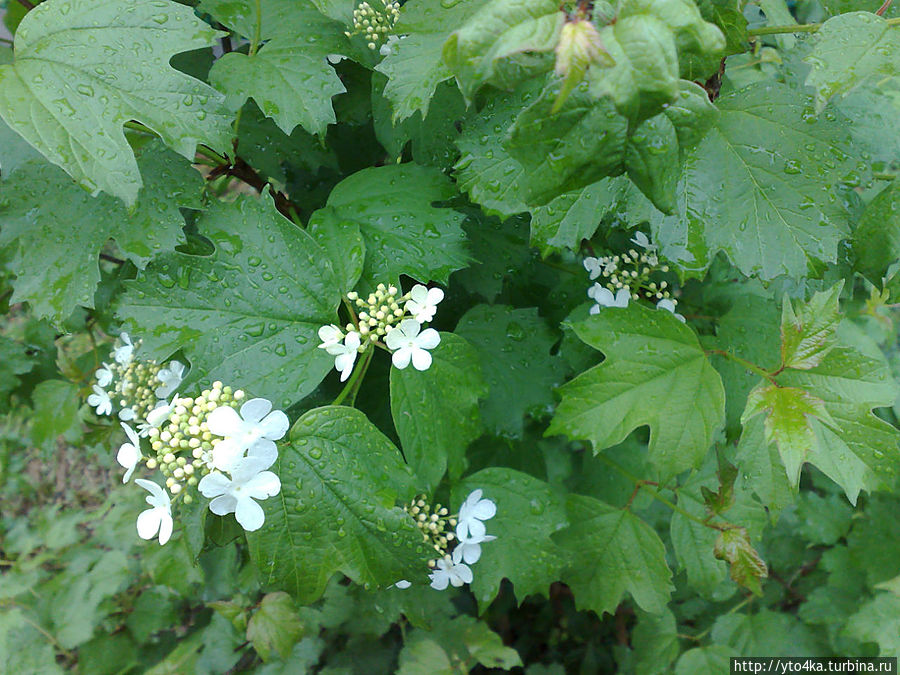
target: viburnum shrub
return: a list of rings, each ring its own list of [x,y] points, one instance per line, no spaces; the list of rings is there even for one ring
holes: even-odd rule
[[[900,289],[900,13],[890,0],[374,0],[8,0],[0,46],[0,285],[6,317],[0,326],[2,537],[0,545],[0,659],[7,672],[350,673],[727,673],[732,656],[897,656],[900,652],[900,475],[897,311]]]

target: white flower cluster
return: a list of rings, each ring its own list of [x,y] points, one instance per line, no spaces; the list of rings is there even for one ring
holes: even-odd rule
[[[421,496],[406,508],[422,532],[424,539],[438,552],[439,557],[429,561],[430,572],[429,577],[431,587],[437,590],[443,590],[450,586],[457,587],[473,582],[472,566],[481,558],[481,544],[494,540],[495,536],[487,534],[484,521],[491,519],[496,513],[496,503],[483,497],[482,489],[475,489],[460,507],[457,517],[448,517],[448,510],[437,504],[432,512],[426,500]],[[398,588],[405,589],[411,586],[410,581],[402,580],[395,584]],[[455,529],[449,532],[445,530],[448,525]],[[450,551],[450,546],[454,541],[455,545]]]
[[[195,398],[171,394],[181,384],[185,366],[174,360],[161,368],[151,361],[141,362],[134,357],[139,344],[123,333],[112,355],[113,366],[106,365],[96,373],[98,384],[87,400],[101,414],[111,414],[113,402],[105,388],[115,383],[114,398],[122,407],[119,415],[127,440],[118,449],[116,460],[125,470],[122,482],[127,483],[142,462],[148,470],[160,472],[163,484],[144,478],[135,479],[135,483],[149,492],[147,501],[151,508],[141,513],[137,522],[138,535],[145,539],[158,538],[161,545],[167,542],[173,531],[172,506],[178,500],[190,505],[198,493],[210,499],[209,510],[218,515],[233,513],[244,530],[254,531],[264,523],[264,512],[257,501],[279,494],[281,487],[279,477],[268,470],[278,458],[276,443],[288,430],[289,420],[282,411],[273,411],[271,402],[261,398],[247,400],[243,390],[235,390],[218,381]],[[141,449],[142,438],[148,438],[149,452],[146,457]],[[138,432],[126,422],[137,423]],[[148,396],[152,392],[152,406]]]
[[[347,38],[361,33],[366,40],[369,49],[375,50],[380,42],[385,39],[393,28],[400,16],[400,3],[395,0],[382,0],[382,9],[376,10],[365,0],[358,4],[353,13],[353,31],[344,31]]]
[[[112,415],[113,408],[117,406],[119,420],[137,423],[142,435],[146,435],[146,419],[154,408],[164,405],[165,400],[180,386],[186,367],[174,359],[162,367],[153,360],[138,360],[135,356],[141,341],[133,342],[128,334],[123,331],[117,341],[117,345],[110,355],[111,365],[104,362],[95,374],[97,381],[87,399],[88,404],[95,408],[96,415]]]
[[[586,257],[583,262],[591,280],[603,277],[604,283],[596,282],[588,289],[587,294],[596,304],[591,307],[590,314],[598,314],[603,307],[627,307],[631,300],[647,299],[655,303],[657,308],[672,312],[682,323],[686,319],[675,311],[677,302],[671,295],[668,282],[664,280],[659,281],[652,279],[655,274],[669,272],[669,265],[660,265],[656,247],[643,232],[638,232],[631,242],[645,251],[640,253],[633,249],[620,255],[598,257]]]
[[[399,369],[404,369],[411,363],[419,372],[428,369],[433,361],[429,351],[440,344],[440,334],[432,328],[421,329],[424,324],[433,320],[437,305],[445,298],[441,288],[428,288],[420,284],[415,285],[408,294],[398,297],[399,291],[396,287],[379,284],[374,292],[364,298],[355,292],[348,293],[346,298],[360,310],[358,315],[351,309],[353,322],[346,324],[346,334],[335,324],[319,327],[318,335],[322,343],[318,347],[335,357],[335,369],[341,373],[341,381],[347,380],[351,374],[358,355],[366,351],[372,345],[379,346],[392,352],[392,364]]]

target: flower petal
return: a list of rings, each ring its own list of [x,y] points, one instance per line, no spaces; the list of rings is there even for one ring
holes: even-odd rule
[[[421,371],[427,370],[432,365],[432,357],[430,353],[423,349],[414,349],[411,356],[413,365],[416,370]]]
[[[443,300],[445,295],[443,290],[439,288],[435,287],[428,290],[426,298],[426,302],[431,305],[437,305]]]
[[[388,333],[386,335],[384,339],[387,347],[391,350],[398,350],[406,340],[405,336],[395,328]]]
[[[220,495],[212,500],[209,505],[210,511],[217,515],[223,516],[234,512],[237,506],[237,500],[231,495]]]
[[[247,457],[260,460],[262,466],[261,470],[264,470],[272,466],[277,459],[278,455],[277,447],[273,441],[266,439],[258,439],[248,450]]]
[[[399,369],[405,369],[409,364],[412,354],[412,350],[405,347],[399,349],[392,354],[392,362],[395,367]]]
[[[434,328],[428,328],[421,333],[415,340],[415,345],[423,349],[432,349],[438,346],[441,340],[440,335]]]
[[[257,423],[263,419],[272,409],[272,404],[269,400],[262,398],[254,398],[244,403],[240,409],[240,416],[247,422]]]
[[[429,578],[431,579],[431,587],[436,590],[443,590],[447,588],[450,581],[449,573],[442,571],[437,571],[429,574]]]
[[[416,284],[410,291],[410,299],[420,305],[426,302],[428,291],[427,287],[421,284]]]
[[[245,531],[253,531],[257,530],[263,525],[265,517],[262,507],[256,502],[248,496],[248,497],[237,500],[237,505],[235,511],[235,516],[238,522]]]
[[[159,538],[159,544],[162,545],[166,544],[170,538],[173,531],[173,520],[170,514],[166,513],[160,513]]]
[[[245,490],[248,495],[255,499],[263,500],[269,497],[277,495],[281,489],[281,485],[279,477],[271,471],[263,471],[245,483]]]
[[[231,471],[237,462],[242,458],[244,449],[236,439],[232,438],[224,438],[215,445],[212,450],[212,464],[215,468],[226,471]]]
[[[408,318],[403,320],[395,330],[399,330],[408,338],[414,338],[419,334],[421,327],[418,321]]]
[[[127,436],[129,440],[136,448],[139,447],[140,442],[138,434],[127,424],[120,422],[121,425]]]
[[[288,430],[290,425],[287,415],[283,411],[277,410],[268,414],[258,425],[263,437],[274,441],[282,438]]]
[[[213,471],[202,478],[198,485],[198,489],[202,495],[208,498],[216,497],[227,493],[231,485],[232,481],[223,474],[217,471]]]
[[[147,498],[147,503],[148,503],[154,506],[168,506],[170,502],[168,497],[163,488],[153,481],[145,479],[136,479],[135,483],[149,492],[151,494]]]
[[[230,407],[226,406],[221,406],[214,409],[207,417],[207,425],[211,433],[220,436],[225,436],[236,435],[241,431],[242,425],[241,419],[237,411]]]
[[[497,510],[496,505],[494,502],[488,499],[482,499],[477,502],[471,511],[471,516],[480,520],[486,520],[491,518],[495,515]]]
[[[162,512],[155,508],[151,508],[144,511],[139,514],[136,523],[138,535],[143,539],[148,540],[154,537],[160,528],[161,522],[160,516]]]

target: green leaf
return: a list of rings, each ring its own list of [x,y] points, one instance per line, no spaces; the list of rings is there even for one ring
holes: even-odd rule
[[[894,180],[867,204],[853,237],[853,250],[856,257],[857,268],[873,283],[880,286],[889,267],[900,258],[900,181]]]
[[[720,616],[714,623],[711,634],[713,642],[727,646],[742,656],[822,656],[830,654],[821,642],[821,638],[810,628],[788,613],[779,613],[764,608],[754,614],[728,613]]]
[[[719,645],[711,645],[703,647],[693,648],[682,653],[678,660],[674,671],[675,675],[694,675],[701,672],[710,675],[729,675],[732,651]]]
[[[707,265],[717,251],[723,250],[744,275],[757,275],[767,280],[782,274],[804,276],[810,261],[835,262],[838,242],[848,234],[848,217],[835,191],[851,156],[846,129],[835,119],[811,117],[806,108],[806,98],[784,85],[767,82],[752,85],[716,100],[720,111],[703,140],[687,154],[678,205],[679,223],[686,226],[684,244],[694,257],[693,266]]]
[[[725,56],[745,52],[749,39],[746,19],[740,9],[741,3],[734,0],[698,0],[696,3],[703,18],[707,21],[716,25],[722,32],[726,39]]]
[[[182,348],[193,366],[185,384],[218,379],[287,407],[313,390],[333,366],[333,359],[318,348],[317,328],[333,322],[340,295],[341,278],[327,253],[311,236],[276,212],[270,197],[241,196],[234,203],[214,202],[197,222],[198,230],[215,245],[216,251],[208,257],[174,253],[161,257],[134,281],[127,283],[127,290],[119,304],[118,315],[129,323],[129,332],[144,339],[144,347],[161,358]]]
[[[467,672],[478,663],[489,669],[500,669],[507,671],[522,664],[521,659],[515,649],[504,646],[500,636],[485,623],[469,616],[461,615],[449,620],[438,621],[430,631],[414,630],[409,635],[400,654],[398,675],[454,675]]]
[[[676,186],[681,174],[683,155],[701,139],[712,121],[715,110],[704,90],[692,82],[682,81],[678,99],[661,113],[641,123],[629,137],[624,159],[628,175],[633,182],[656,207],[667,213],[674,212],[677,203]]]
[[[0,336],[0,401],[9,401],[9,394],[18,387],[20,380],[17,376],[28,372],[34,367],[34,363],[27,357],[27,347],[5,336]],[[0,402],[0,408],[5,407]]]
[[[551,356],[550,351],[558,338],[539,316],[537,308],[517,309],[503,305],[475,305],[461,317],[455,330],[456,334],[466,338],[476,349],[484,376],[489,386],[489,395],[481,404],[482,419],[486,427],[493,433],[518,437],[522,434],[525,416],[530,410],[551,407],[554,402],[552,390],[562,377],[562,369],[558,356]]]
[[[240,109],[249,97],[253,98],[266,116],[271,117],[287,135],[299,124],[311,134],[324,135],[327,125],[336,122],[331,97],[347,91],[325,57],[334,53],[346,53],[348,47],[340,25],[324,16],[308,0],[264,0],[260,3],[244,0],[206,0],[200,5],[227,26],[250,40],[267,43],[253,54],[230,52],[218,59],[210,72],[210,82],[226,95],[226,104],[234,110]]]
[[[289,656],[294,645],[302,637],[303,627],[294,602],[288,594],[283,592],[274,592],[264,596],[259,607],[250,619],[247,628],[247,638],[264,662],[270,661],[275,652],[285,659]]]
[[[854,512],[844,497],[838,494],[833,494],[822,496],[814,492],[802,492],[799,497],[797,504],[797,515],[800,522],[798,532],[812,544],[823,544],[832,546],[846,535],[851,526]]]
[[[456,194],[453,184],[437,169],[410,164],[368,168],[358,172],[341,181],[330,193],[326,207],[313,214],[310,222],[321,223],[327,220],[358,223],[365,245],[366,257],[361,284],[373,287],[379,283],[393,283],[399,285],[399,275],[404,274],[424,283],[431,281],[447,283],[451,271],[465,266],[470,259],[463,243],[465,238],[460,224],[465,216],[451,209],[433,206],[435,202],[447,200]]]
[[[632,304],[627,309],[607,308],[591,318],[574,324],[573,328],[580,339],[605,354],[606,360],[560,388],[562,399],[547,434],[563,433],[572,438],[590,439],[596,452],[621,442],[634,428],[647,424],[650,428],[649,459],[665,478],[699,464],[711,445],[713,436],[724,420],[724,391],[720,377],[709,363],[693,331],[670,313]]]
[[[122,130],[124,123],[137,119],[158,134],[169,147],[191,160],[199,143],[221,149],[227,145],[229,116],[221,105],[221,97],[213,88],[168,66],[173,54],[213,44],[218,34],[194,16],[192,9],[176,3],[155,4],[133,0],[110,0],[99,4],[90,0],[48,0],[28,13],[15,35],[15,64],[0,67],[0,117],[52,162],[61,167],[89,191],[105,191],[132,205],[136,201],[142,182],[138,164]]]
[[[60,380],[44,380],[37,385],[32,395],[34,402],[34,409],[32,419],[31,436],[34,443],[40,447],[56,441],[57,437],[80,425],[78,414],[80,399],[78,389],[74,384]]]
[[[15,241],[16,254],[11,266],[16,275],[12,301],[28,301],[36,315],[49,318],[58,324],[65,320],[77,305],[95,307],[94,294],[100,279],[97,255],[109,239],[113,238],[124,255],[139,268],[144,268],[152,258],[184,242],[182,208],[199,208],[203,179],[185,160],[153,143],[137,153],[137,164],[147,179],[133,209],[126,209],[120,201],[106,195],[92,197],[70,180],[66,174],[42,160],[27,163],[2,185],[4,199],[0,204],[0,245]]]
[[[800,470],[816,443],[813,419],[819,420],[833,426],[834,422],[828,414],[822,400],[801,389],[761,384],[750,393],[742,422],[760,413],[765,412],[764,422],[765,438],[768,444],[775,444],[786,470],[790,483],[795,487],[799,484]]]
[[[839,302],[843,284],[842,280],[828,290],[815,293],[811,299],[796,309],[790,299],[785,297],[783,304],[781,331],[782,345],[781,350],[783,367],[807,370],[820,364],[835,343],[833,336],[840,321],[840,311]]]
[[[488,533],[498,537],[482,546],[482,556],[474,570],[474,580],[471,586],[477,600],[485,606],[497,596],[503,579],[508,579],[513,585],[516,596],[520,602],[530,595],[537,594],[547,595],[550,584],[560,579],[562,569],[567,561],[568,554],[550,536],[568,525],[565,502],[565,492],[524,473],[501,467],[489,467],[467,477],[453,489],[453,505],[461,504],[473,490],[481,489],[485,498],[498,505],[495,517],[486,522]]]
[[[714,551],[715,557],[727,561],[730,566],[730,575],[735,582],[758,596],[762,595],[761,580],[768,576],[768,567],[751,544],[745,529],[739,527],[721,530],[716,541]]]
[[[644,198],[645,208],[640,208],[642,196],[632,181],[623,175],[613,178],[606,178],[586,187],[562,194],[543,206],[534,207],[531,211],[531,244],[539,248],[545,257],[555,250],[567,248],[577,251],[583,239],[591,239],[604,217],[614,214],[621,219],[626,226],[633,227],[649,219],[655,208]]]
[[[524,167],[514,159],[503,145],[506,137],[506,131],[520,113],[524,105],[535,96],[535,87],[521,87],[512,92],[489,92],[480,110],[473,110],[463,122],[463,132],[456,143],[462,155],[454,168],[458,189],[468,194],[470,199],[481,206],[486,214],[509,217],[528,210],[526,187],[527,179]]]
[[[481,434],[482,428],[478,412],[478,399],[484,396],[486,389],[478,361],[479,356],[468,342],[454,333],[441,333],[441,344],[432,352],[433,362],[430,368],[421,372],[409,367],[402,370],[391,367],[390,382],[391,412],[405,457],[419,480],[419,487],[428,492],[434,489],[448,469],[452,480],[457,480],[465,466],[465,451],[470,442]]]
[[[180,598],[168,588],[161,586],[144,589],[138,597],[131,612],[126,619],[126,625],[137,642],[146,643],[153,634],[163,630],[168,630],[179,621],[177,610]]]
[[[834,426],[813,421],[817,442],[807,459],[841,486],[854,505],[861,489],[874,490],[892,478],[900,466],[900,451],[897,446],[900,432],[873,414],[870,409],[892,405],[897,395],[897,387],[883,358],[872,358],[852,348],[837,346],[815,368],[805,371],[787,370],[777,378],[780,385],[803,388],[824,401],[826,410],[834,421]]]
[[[510,88],[518,79],[519,69],[511,68],[513,75],[511,80],[501,65],[502,61],[526,52],[533,53],[546,52],[555,49],[565,17],[556,0],[491,0],[470,17],[466,23],[450,35],[443,47],[443,60],[455,76],[465,97],[470,100],[482,85],[488,83],[504,88]]]
[[[900,75],[900,61],[896,58],[900,48],[900,32],[894,30],[887,20],[872,13],[860,11],[841,15],[827,20],[815,34],[813,48],[804,59],[812,67],[805,84],[816,89],[816,108],[820,113],[830,100],[839,95],[843,96],[864,83]]]
[[[3,178],[7,178],[19,167],[32,160],[40,158],[40,154],[17,133],[13,130],[0,118],[0,168]],[[4,50],[0,50],[1,55]],[[1,58],[0,63],[4,63]]]
[[[467,234],[472,255],[478,262],[453,274],[451,283],[458,282],[468,292],[491,302],[500,294],[511,271],[523,269],[533,258],[528,243],[528,219],[523,216],[509,218],[502,222],[492,217],[485,217],[480,213],[474,213],[462,224]]]
[[[319,661],[322,653],[326,647],[326,643],[317,636],[308,636],[299,641],[294,647],[289,657],[283,662],[274,662],[264,665],[255,671],[257,675],[291,675],[310,672]]]
[[[446,3],[439,0],[413,0],[402,5],[400,18],[394,28],[394,34],[406,36],[393,45],[391,51],[375,69],[389,77],[383,93],[393,106],[392,121],[396,123],[408,118],[418,111],[427,119],[430,103],[438,84],[453,75],[442,59],[443,45],[452,31],[466,21],[482,4],[478,2],[467,2]]]
[[[402,579],[419,579],[427,574],[428,549],[422,544],[422,536],[411,517],[394,504],[408,501],[415,495],[415,479],[396,448],[361,412],[346,407],[323,407],[306,412],[292,427],[289,443],[282,447],[275,471],[281,479],[282,489],[278,497],[262,502],[267,515],[263,528],[248,535],[250,551],[264,589],[288,590],[301,604],[308,604],[320,597],[333,573],[341,572],[358,583],[385,587]]]
[[[627,591],[641,609],[656,614],[663,612],[673,589],[670,570],[666,563],[665,547],[656,532],[646,523],[626,509],[616,509],[593,498],[570,494],[566,506],[570,526],[552,535],[553,540],[574,555],[572,566],[564,572],[562,580],[572,588],[577,606],[581,609],[590,609],[600,614],[606,612],[613,613]]]
[[[0,657],[3,661],[4,667],[18,673],[39,673],[43,675],[62,675],[65,671],[57,665],[53,646],[35,623],[22,609],[11,607],[0,613]]]
[[[794,501],[796,490],[789,480],[776,446],[767,442],[765,438],[764,421],[763,417],[757,415],[746,422],[739,440],[736,456],[736,461],[741,468],[748,473],[750,485],[755,493],[772,513],[776,514]]]
[[[635,675],[652,675],[670,671],[672,662],[677,658],[680,652],[679,640],[675,616],[667,609],[661,614],[657,615],[642,612],[638,612],[638,621],[633,630],[631,643],[636,660]]]
[[[900,651],[900,597],[890,593],[879,593],[874,599],[862,605],[856,613],[849,618],[846,628],[847,634],[861,642],[872,642],[878,645],[881,655],[888,656],[896,656]]]
[[[509,131],[508,151],[525,169],[521,183],[528,196],[529,203],[545,203],[567,191],[586,186],[602,178],[622,172],[628,121],[617,112],[610,98],[593,96],[584,82],[573,90],[558,112],[552,112],[558,93],[558,86],[550,86],[543,91],[536,101],[522,111]]]

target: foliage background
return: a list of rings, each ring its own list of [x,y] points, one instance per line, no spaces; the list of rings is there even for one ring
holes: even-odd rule
[[[266,0],[260,21],[239,1],[202,0],[196,12],[224,34],[201,28],[103,59],[135,81],[168,63],[194,77],[173,106],[72,109],[76,139],[128,123],[127,137],[95,167],[40,139],[41,119],[20,116],[31,90],[0,89],[0,289],[5,316],[0,331],[2,550],[0,585],[0,662],[16,673],[436,672],[725,672],[730,655],[900,655],[900,537],[898,513],[896,276],[900,222],[895,175],[900,161],[899,28],[883,28],[868,0],[659,2],[636,18],[660,41],[649,73],[589,68],[592,89],[577,87],[554,114],[559,81],[552,73],[560,23],[557,3],[494,1],[505,41],[465,2],[410,1],[395,31],[409,36],[386,59],[343,33],[354,4],[328,0],[286,6]],[[113,458],[120,431],[83,404],[95,370],[121,326],[143,337],[152,354],[186,358],[195,385],[223,378],[278,403],[295,420],[341,391],[313,337],[349,289],[412,279],[448,288],[436,324],[446,337],[426,380],[374,360],[355,404],[404,453],[420,488],[455,504],[478,486],[499,503],[496,541],[476,568],[471,590],[386,589],[393,578],[360,579],[352,565],[322,568],[321,583],[293,587],[258,572],[256,562],[283,542],[284,532],[266,531],[248,541],[232,519],[185,520],[183,534],[164,547],[138,540],[133,528],[142,497],[121,484]],[[583,256],[626,251],[637,228],[649,233],[669,262],[687,324],[634,306],[589,318]],[[649,371],[669,378],[623,400],[608,393]],[[772,26],[829,20],[820,32],[765,32]],[[603,35],[607,48],[629,50],[624,22]],[[711,522],[734,526],[731,552],[724,552]],[[5,25],[14,33],[26,8],[6,2]],[[158,135],[148,133],[161,113],[181,121]],[[593,2],[597,25],[618,8]],[[421,428],[394,423],[412,408]],[[286,493],[299,478],[281,466]],[[337,523],[318,523],[338,543]],[[307,571],[322,555],[307,548]],[[0,65],[13,60],[0,42]],[[152,5],[166,16],[176,3]]]

